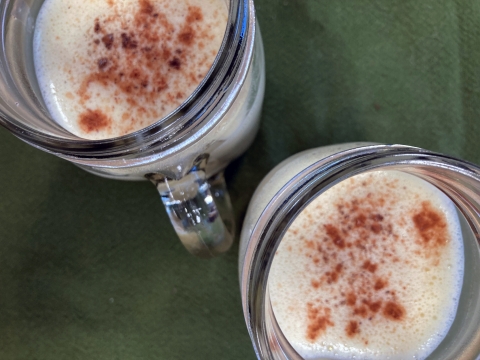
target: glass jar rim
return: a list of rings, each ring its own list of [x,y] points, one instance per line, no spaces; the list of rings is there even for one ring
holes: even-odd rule
[[[212,129],[221,119],[223,114],[232,104],[236,98],[247,75],[253,56],[253,45],[255,34],[255,14],[252,0],[229,0],[229,14],[225,34],[220,49],[210,70],[195,91],[175,111],[147,127],[120,137],[97,140],[91,140],[80,138],[66,138],[44,133],[24,123],[0,110],[0,124],[22,140],[37,148],[64,158],[91,161],[100,160],[113,160],[127,157],[131,158],[140,154],[143,158],[142,162],[147,161],[146,157],[156,158],[164,152],[179,151],[197,141]],[[8,79],[8,62],[4,54],[0,60],[3,64],[0,70]],[[1,4],[0,10],[3,20],[8,16],[9,7],[8,2]],[[6,22],[2,20],[1,39],[4,44],[6,34],[5,30]]]
[[[273,355],[272,347],[281,348],[281,359],[302,359],[291,346],[285,347],[277,341],[278,336],[284,340],[284,336],[276,323],[266,323],[265,318],[272,315],[272,309],[266,305],[269,301],[267,287],[268,277],[274,254],[286,231],[296,217],[311,201],[336,184],[358,174],[387,168],[404,171],[420,177],[436,185],[442,184],[448,186],[448,181],[444,183],[431,178],[425,169],[436,169],[455,173],[458,177],[471,182],[464,192],[448,192],[441,188],[454,202],[464,214],[471,226],[477,239],[480,239],[480,186],[480,166],[449,156],[415,147],[403,145],[366,145],[338,152],[315,162],[294,176],[278,191],[261,212],[249,235],[244,261],[241,265],[240,282],[243,310],[248,330],[258,357],[264,359],[279,359]],[[466,202],[460,203],[452,197],[461,196]],[[469,221],[469,217],[475,217],[475,221]],[[459,179],[452,179],[453,183]],[[272,339],[272,332],[276,335]]]

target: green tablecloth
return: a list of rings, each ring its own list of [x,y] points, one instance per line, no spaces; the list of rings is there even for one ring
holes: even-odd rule
[[[0,359],[105,359],[255,359],[243,319],[237,275],[238,243],[227,256],[210,261],[202,261],[191,257],[177,240],[153,186],[146,182],[124,182],[102,179],[86,173],[66,162],[28,146],[0,129]],[[261,129],[252,148],[228,168],[227,179],[239,225],[243,219],[249,199],[260,180],[273,166],[293,153],[327,144],[359,140],[413,145],[457,156],[480,164],[480,5],[479,1],[401,0],[370,1],[290,0],[258,0],[256,5],[266,50],[267,87]]]

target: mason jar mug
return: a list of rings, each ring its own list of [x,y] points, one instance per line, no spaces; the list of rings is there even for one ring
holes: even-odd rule
[[[399,242],[385,243],[392,232],[374,206],[371,214],[351,210],[369,208],[370,197],[394,210],[397,205],[382,197],[383,192],[370,188],[364,198],[354,198],[349,204],[350,194],[340,192],[332,208],[339,217],[331,217],[327,225],[312,212],[291,232],[286,233],[298,217],[316,198],[315,209],[327,209],[332,198],[331,192],[337,185],[353,183],[364,185],[364,180],[356,182],[352,177],[378,174],[393,170],[397,174],[421,181],[451,204],[461,230],[459,252],[462,262],[458,268],[464,269],[463,278],[459,276],[453,280],[460,285],[458,296],[447,287],[443,289],[447,298],[454,298],[457,307],[445,336],[426,358],[431,359],[477,359],[480,354],[480,246],[480,168],[473,164],[448,156],[409,146],[362,143],[351,143],[321,147],[299,153],[282,162],[265,177],[254,194],[247,212],[241,236],[239,259],[239,273],[244,317],[258,359],[343,359],[350,349],[343,340],[359,336],[363,354],[355,353],[356,358],[374,358],[367,334],[364,339],[360,323],[368,323],[382,315],[389,316],[395,321],[404,313],[385,302],[371,302],[367,299],[361,300],[364,293],[368,293],[370,284],[357,280],[369,277],[379,276],[380,264],[402,263],[396,256],[391,250]],[[344,329],[339,321],[340,330],[332,330],[327,341],[322,337],[308,351],[293,344],[290,340],[297,333],[307,341],[333,327],[335,322],[330,316],[338,306],[343,308],[341,314],[351,314],[353,321]],[[271,284],[273,280],[272,275],[284,274],[275,289],[292,295],[292,300],[277,314]],[[416,221],[415,226],[428,235],[436,221],[442,226],[436,215],[427,213],[410,217]],[[376,258],[377,263],[360,260],[359,266],[351,264],[355,259],[370,255],[383,250],[384,258]],[[305,294],[312,294],[324,304],[330,299],[329,307],[323,309],[307,303]],[[345,285],[338,297],[336,290],[331,290],[335,297],[325,300],[325,293],[340,281]],[[289,323],[290,315],[300,310],[306,310],[299,323]],[[362,236],[385,234],[377,243],[367,243]],[[441,315],[428,313],[428,309],[419,313],[424,322],[430,317],[443,320]],[[428,263],[422,271],[433,273],[432,279],[438,279],[435,266]],[[302,224],[318,224],[314,233],[303,232]],[[276,251],[284,252],[282,266],[275,267]],[[371,293],[381,289],[389,282],[379,279]],[[335,331],[340,331],[342,340],[336,344],[329,341],[337,336]],[[425,254],[425,262],[434,259],[434,252]],[[403,330],[415,335],[414,329],[402,324]],[[289,247],[280,247],[289,233]],[[399,185],[400,199],[408,189]],[[446,272],[454,271],[449,262],[444,268]],[[401,353],[389,358],[404,359]],[[395,180],[383,188],[395,187]],[[337,219],[346,219],[344,224],[336,223]],[[284,297],[277,295],[276,301],[284,301]],[[348,294],[349,289],[356,289],[357,293]],[[399,218],[397,223],[405,223],[405,218]],[[437,301],[434,293],[429,301]],[[395,348],[394,340],[387,347]],[[392,291],[388,296],[396,297]]]
[[[43,0],[1,0],[0,4],[1,18],[0,39],[2,46],[0,57],[0,124],[20,139],[37,148],[67,160],[96,175],[121,180],[150,180],[157,187],[171,221],[181,241],[192,254],[201,257],[211,257],[226,251],[233,242],[234,226],[231,206],[222,172],[229,162],[244,152],[253,141],[258,128],[265,83],[263,47],[252,0],[227,0],[228,19],[222,44],[211,68],[194,92],[174,111],[147,127],[119,137],[96,140],[88,140],[72,134],[53,120],[42,97],[34,65],[33,43],[37,17],[43,4]]]

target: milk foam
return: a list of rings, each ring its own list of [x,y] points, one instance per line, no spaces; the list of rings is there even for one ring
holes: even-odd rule
[[[432,185],[414,176],[394,171],[378,171],[356,176],[333,187],[317,198],[296,218],[285,235],[274,257],[268,283],[270,298],[275,316],[283,333],[299,354],[308,359],[425,359],[440,343],[446,335],[455,317],[463,281],[464,257],[461,229],[455,206],[445,195]]]
[[[169,114],[190,96],[208,72],[218,52],[225,32],[228,15],[225,0],[90,0],[86,1],[68,0],[45,0],[37,19],[34,37],[34,58],[36,73],[45,103],[54,120],[71,132],[81,137],[92,139],[112,138],[136,131],[149,125]]]

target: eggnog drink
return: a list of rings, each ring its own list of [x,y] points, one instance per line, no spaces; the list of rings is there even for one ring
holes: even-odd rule
[[[358,175],[334,186],[318,197],[303,210],[288,229],[274,257],[268,281],[269,293],[275,317],[284,335],[300,355],[307,359],[424,359],[435,350],[448,332],[455,317],[463,282],[464,252],[460,224],[454,204],[438,189],[417,177],[396,171],[376,171]]]
[[[190,96],[208,72],[218,52],[225,32],[228,16],[226,2],[222,0],[92,0],[85,1],[68,0],[45,0],[37,19],[34,38],[34,59],[37,78],[47,107],[54,120],[74,134],[87,139],[102,139],[124,135],[146,127],[172,112]]]

